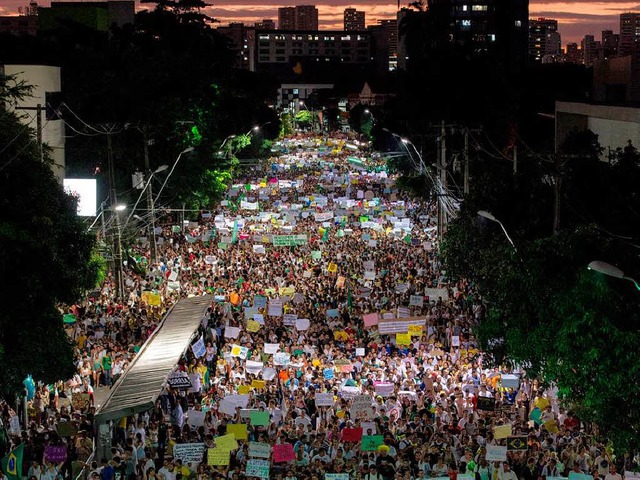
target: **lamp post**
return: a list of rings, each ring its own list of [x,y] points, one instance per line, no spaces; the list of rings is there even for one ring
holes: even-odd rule
[[[589,263],[588,268],[589,269],[605,275],[620,279],[627,280],[631,282],[635,285],[636,289],[640,291],[640,284],[634,279],[625,275],[623,271],[616,267],[612,265],[602,261],[593,261]]]
[[[126,205],[119,204],[114,207],[113,208],[115,216],[116,226],[116,233],[117,237],[114,243],[114,261],[116,281],[116,298],[123,300],[124,295],[124,283],[122,251],[122,229],[120,223],[120,212],[126,210]]]
[[[507,239],[512,246],[516,252],[517,254],[517,249],[514,243],[510,237],[505,227],[504,226],[494,215],[487,211],[481,210],[480,210],[476,213],[480,216],[494,222],[498,223],[501,227]]]
[[[155,215],[153,197],[149,202],[149,194],[147,197],[148,208],[151,212],[150,233],[150,264],[155,264],[157,257],[155,238]],[[152,172],[151,172],[132,210],[125,223],[123,228],[126,228],[136,209],[142,197],[150,186],[152,180],[154,175],[168,169],[168,165],[162,165]]]
[[[189,153],[193,151],[195,147],[188,147],[179,154],[174,163],[169,173],[165,179],[154,201],[154,205],[157,202],[168,180],[172,174],[183,154]]]

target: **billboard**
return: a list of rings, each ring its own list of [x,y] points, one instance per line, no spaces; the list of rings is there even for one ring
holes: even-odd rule
[[[64,188],[66,193],[78,198],[78,205],[77,214],[80,216],[95,216],[97,208],[97,183],[96,179],[77,179],[65,178],[63,182]]]

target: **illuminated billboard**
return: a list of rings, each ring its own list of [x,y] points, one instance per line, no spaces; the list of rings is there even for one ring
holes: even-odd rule
[[[97,208],[97,183],[96,179],[79,179],[65,178],[63,184],[66,193],[78,198],[78,205],[77,214],[80,216],[95,216]]]

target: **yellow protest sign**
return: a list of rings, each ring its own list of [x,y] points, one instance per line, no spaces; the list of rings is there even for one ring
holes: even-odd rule
[[[554,434],[559,433],[559,429],[556,420],[549,420],[543,424],[544,426],[548,431],[550,433]]]
[[[338,268],[337,264],[333,262],[330,262],[327,268],[327,271],[331,273],[333,273],[337,272]]]
[[[408,328],[408,333],[412,336],[421,336],[423,331],[422,325],[409,325]]]
[[[256,379],[252,380],[251,388],[258,389],[264,389],[266,385],[266,382],[263,380],[254,380]]]
[[[408,333],[396,333],[396,343],[399,345],[410,345],[411,343],[411,335]]]
[[[261,181],[260,184],[260,188],[265,188],[267,187],[267,183],[265,181]]]
[[[227,424],[227,430],[228,434],[233,434],[237,440],[247,440],[248,437],[247,426],[246,424]]]
[[[145,303],[150,306],[160,306],[162,302],[161,301],[161,297],[159,294],[151,292],[152,291],[146,291],[142,293],[141,298],[142,302]]]
[[[207,461],[208,465],[213,466],[228,466],[230,462],[230,450],[222,450],[219,448],[209,448],[207,454]]]
[[[349,339],[348,335],[345,331],[337,330],[339,331],[334,331],[334,339],[338,341],[345,341]]]
[[[226,435],[214,438],[215,443],[216,445],[216,449],[221,451],[224,450],[229,451],[234,450],[238,448],[238,446],[235,435],[231,433],[229,433]]]
[[[322,364],[320,360],[318,359],[313,359],[312,361],[312,365],[315,367],[317,367],[321,365]]]
[[[257,332],[259,331],[261,326],[258,322],[253,320],[249,320],[247,323],[247,331],[250,332]]]
[[[283,287],[279,289],[280,294],[282,295],[286,295],[290,296],[294,294],[295,294],[295,287]]]
[[[251,387],[247,385],[240,385],[238,388],[238,394],[242,395],[250,393],[251,389]]]
[[[510,437],[512,434],[512,426],[511,424],[507,424],[505,425],[496,426],[493,428],[494,432],[494,438],[497,439],[502,439]]]

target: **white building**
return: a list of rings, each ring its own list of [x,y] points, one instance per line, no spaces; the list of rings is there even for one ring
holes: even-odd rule
[[[59,108],[52,94],[61,93],[61,67],[37,65],[5,65],[0,68],[5,75],[15,75],[17,81],[23,81],[34,88],[31,95],[11,106],[24,124],[32,128],[36,134],[36,141],[41,135],[42,143],[51,149],[50,155],[53,160],[53,171],[61,184],[65,175],[65,138],[64,121],[53,118],[47,118],[47,103],[50,110]],[[38,129],[42,131],[38,136]]]

